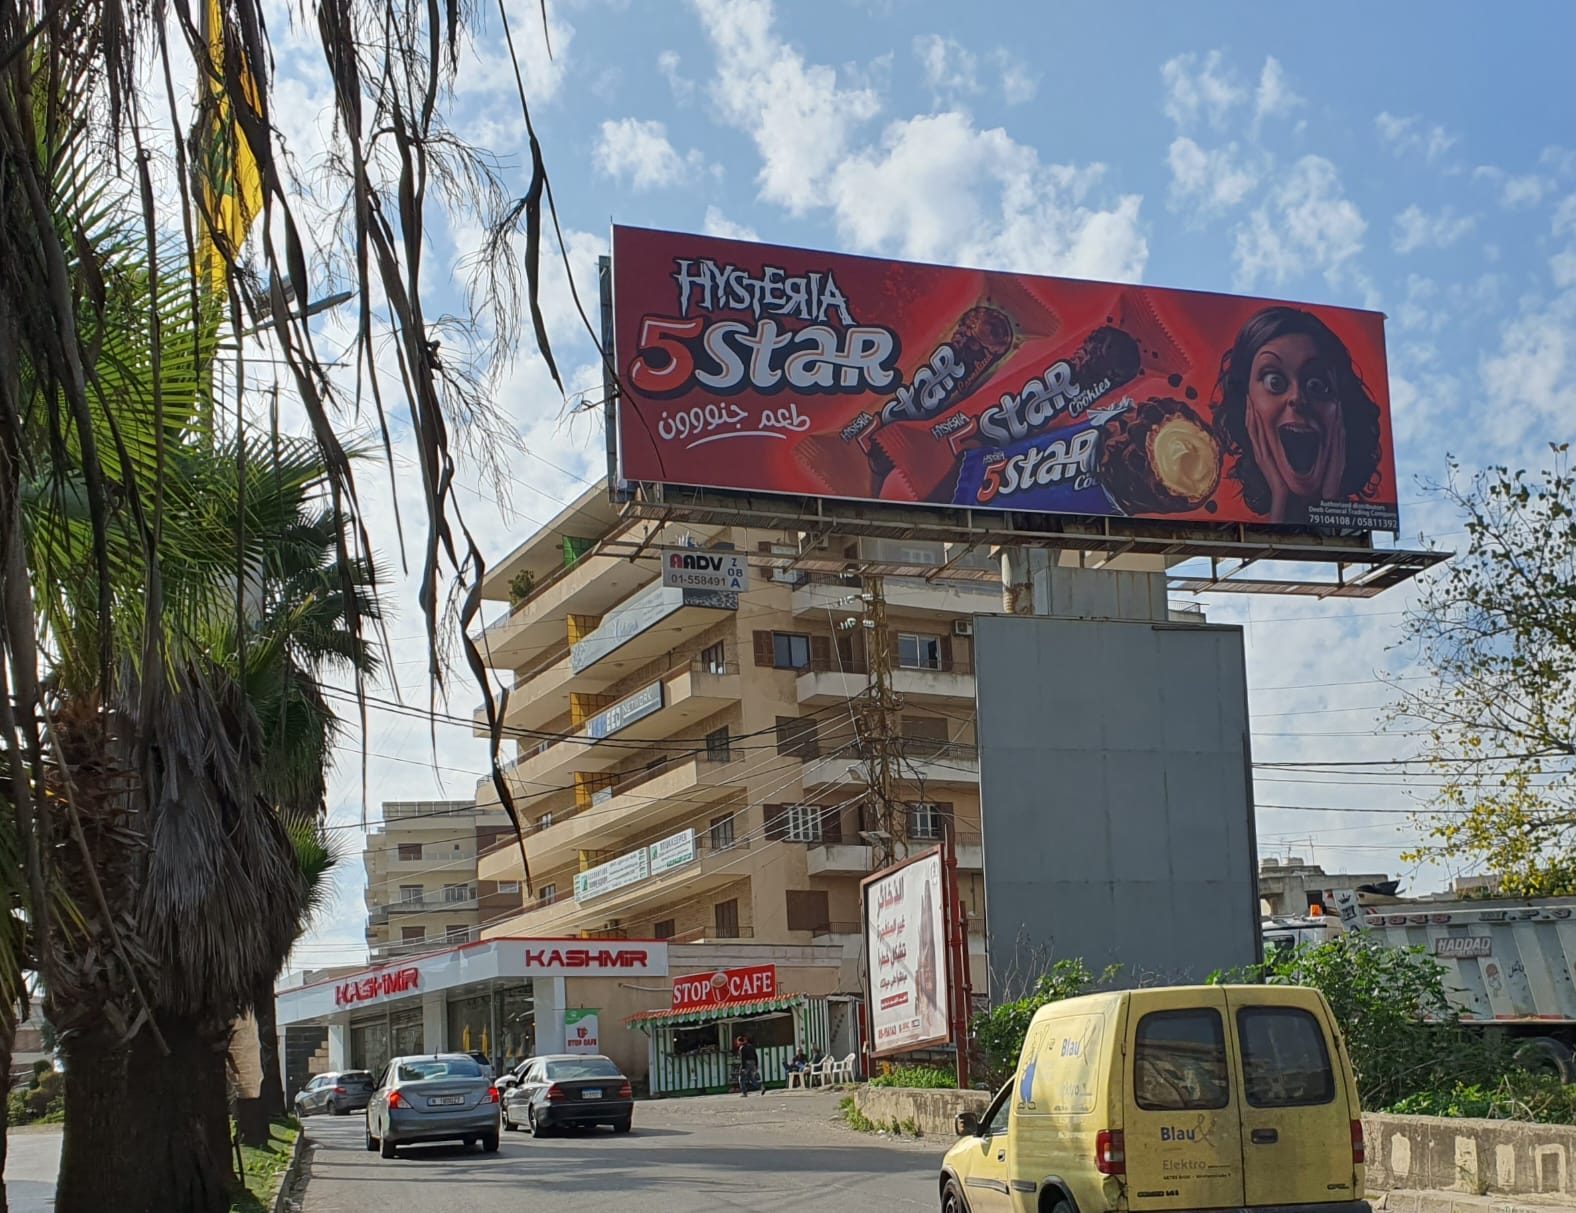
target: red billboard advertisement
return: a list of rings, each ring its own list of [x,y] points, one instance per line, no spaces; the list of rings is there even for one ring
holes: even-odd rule
[[[1039,513],[1352,530],[1399,529],[1382,318],[1379,313],[1226,295],[898,262],[616,226],[613,236],[614,356],[620,383],[617,437],[621,475],[628,480],[765,493]]]

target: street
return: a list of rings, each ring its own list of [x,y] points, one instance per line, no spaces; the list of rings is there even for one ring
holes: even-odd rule
[[[488,1213],[524,1207],[676,1213],[705,1209],[933,1210],[938,1207],[935,1179],[939,1157],[947,1143],[898,1141],[856,1133],[836,1122],[837,1094],[814,1092],[745,1099],[721,1096],[638,1103],[633,1134],[622,1137],[606,1130],[534,1140],[528,1133],[506,1132],[496,1156],[448,1145],[413,1146],[388,1162],[364,1150],[362,1117],[313,1117],[304,1122],[313,1147],[302,1213],[381,1213],[390,1208],[466,1213]]]
[[[61,1151],[62,1131],[59,1125],[10,1129],[7,1135],[7,1152],[4,1181],[10,1213],[46,1213],[53,1208],[53,1198]]]

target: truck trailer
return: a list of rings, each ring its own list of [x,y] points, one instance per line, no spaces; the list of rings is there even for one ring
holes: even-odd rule
[[[1266,957],[1306,944],[1317,944],[1345,931],[1358,931],[1389,947],[1421,948],[1444,968],[1444,990],[1464,1023],[1520,1041],[1515,1057],[1526,1068],[1557,1075],[1566,1083],[1576,1082],[1576,897],[1475,899],[1447,901],[1384,899],[1387,904],[1367,904],[1356,892],[1333,893],[1327,905],[1311,907],[1308,915],[1268,918],[1262,925]]]

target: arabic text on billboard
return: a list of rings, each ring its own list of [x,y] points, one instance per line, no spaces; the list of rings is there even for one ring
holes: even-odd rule
[[[1399,526],[1383,323],[1379,313],[1223,295],[895,262],[621,227],[614,230],[613,278],[616,355],[622,383],[617,431],[621,475],[627,479],[770,493],[1044,513],[1396,532]]]
[[[867,950],[871,988],[870,1017],[875,1053],[897,1052],[947,1040],[947,980],[941,858],[939,852],[915,861],[864,885]]]

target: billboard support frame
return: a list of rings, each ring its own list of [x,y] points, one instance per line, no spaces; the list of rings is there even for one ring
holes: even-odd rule
[[[967,923],[959,888],[955,833],[949,817],[943,842],[943,905],[949,966],[952,972],[948,985],[951,1023],[956,1049],[956,1077],[959,1089],[970,1089],[970,1015],[972,1000],[972,988],[967,947]]]

